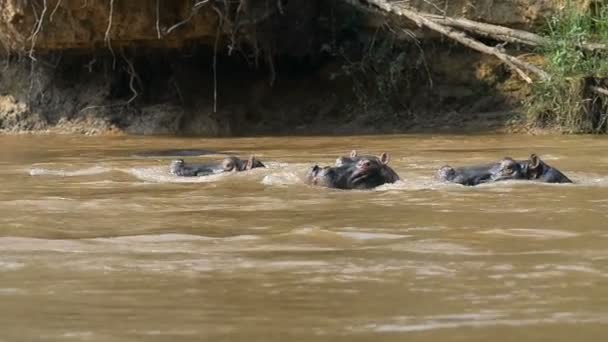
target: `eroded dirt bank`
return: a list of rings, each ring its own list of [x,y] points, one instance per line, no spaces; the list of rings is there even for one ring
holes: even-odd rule
[[[528,90],[505,67],[491,57],[480,55],[420,29],[403,30],[379,17],[357,11],[339,1],[286,0],[272,1],[214,1],[6,0],[0,6],[0,40],[5,48],[0,77],[0,129],[6,132],[43,131],[89,133],[122,132],[140,134],[242,135],[261,133],[289,133],[399,131],[416,130],[501,129],[512,119],[513,110]],[[539,24],[559,3],[548,1],[421,1],[411,1],[414,8],[433,13],[444,11],[450,15],[529,29]]]

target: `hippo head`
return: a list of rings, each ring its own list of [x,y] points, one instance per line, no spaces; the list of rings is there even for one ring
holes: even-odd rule
[[[394,183],[399,179],[398,175],[388,166],[389,157],[385,152],[379,157],[357,157],[351,153],[351,157],[345,157],[341,160],[337,159],[338,166],[320,168],[318,165],[313,166],[307,173],[306,180],[307,184],[343,189],[369,189],[387,183]]]
[[[170,165],[170,171],[172,174],[176,174],[179,173],[180,170],[182,170],[185,164],[184,160],[182,159],[176,159],[178,160],[173,160]]]
[[[384,173],[390,159],[388,153],[382,153],[380,157],[359,157],[356,161],[354,169],[350,176],[349,180],[354,186],[367,184],[371,185],[370,187],[376,186],[381,184],[377,184],[385,176]],[[392,180],[391,183],[397,180]]]
[[[221,163],[221,167],[224,172],[239,171],[243,171],[248,170],[259,167],[265,167],[265,165],[258,160],[252,155],[247,161],[245,161],[233,156],[225,158]]]
[[[527,178],[524,168],[521,164],[509,157],[506,157],[497,164],[491,171],[491,179],[494,181],[508,180],[525,179]]]
[[[530,179],[537,179],[541,177],[545,173],[546,165],[536,154],[531,154],[528,161],[523,162],[522,165],[527,178]]]

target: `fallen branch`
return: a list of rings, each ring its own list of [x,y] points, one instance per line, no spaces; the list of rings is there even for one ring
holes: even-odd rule
[[[503,26],[479,22],[463,18],[446,17],[448,16],[419,12],[415,12],[419,15],[442,25],[460,29],[479,35],[506,42],[522,44],[530,46],[542,46],[551,43],[548,38],[527,31],[515,29]],[[583,49],[591,51],[602,50],[608,50],[608,44],[600,43],[581,43],[576,45]],[[390,11],[378,4],[383,2],[390,7],[397,7],[397,5],[385,3],[387,1],[349,0],[344,1],[358,7],[365,2],[375,5],[386,11]],[[366,11],[370,8],[364,8]]]
[[[493,55],[515,70],[526,82],[531,83],[532,80],[527,76],[523,70],[528,71],[536,75],[543,80],[549,79],[549,74],[537,67],[533,65],[520,60],[512,56],[502,52],[498,49],[484,44],[468,36],[463,32],[454,30],[422,15],[416,12],[403,7],[392,5],[384,0],[361,0],[387,12],[395,14],[406,18],[416,23],[418,26],[427,28],[440,33],[466,46],[483,53]],[[342,0],[352,5],[359,8],[363,6],[360,1],[354,0]]]
[[[599,94],[606,96],[608,96],[608,89],[595,86],[590,86],[590,89]]]
[[[539,35],[522,30],[512,29],[507,27],[473,21],[468,19],[460,18],[455,18],[431,14],[425,13],[420,13],[421,16],[443,25],[461,29],[484,36],[493,38],[504,41],[534,46],[540,46],[548,43],[548,39]]]
[[[550,40],[547,38],[527,31],[519,30],[497,25],[478,22],[462,18],[454,18],[425,13],[421,13],[421,15],[438,23],[448,26],[458,28],[481,35],[504,41],[523,44],[531,46],[541,46],[549,44]],[[596,43],[580,43],[579,47],[589,51],[600,50],[604,50],[608,49],[608,44]]]

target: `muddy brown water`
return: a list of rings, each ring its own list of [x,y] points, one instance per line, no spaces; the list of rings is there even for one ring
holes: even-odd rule
[[[0,136],[0,341],[169,341],[309,341],[318,340],[345,341],[601,341],[608,332],[608,139],[603,137],[525,136],[408,136],[212,139],[108,137]],[[508,182],[471,188],[437,183],[432,177],[435,169],[446,163],[456,166],[491,161],[506,156],[524,158],[533,151],[574,179],[575,185],[554,185]],[[392,165],[404,181],[371,191],[343,191],[312,188],[301,183],[304,172],[313,163],[330,163],[353,148],[369,153],[390,152]],[[270,168],[198,179],[181,179],[168,175],[169,156],[160,152],[173,149],[229,151],[245,155],[254,152]],[[184,158],[194,161],[222,158],[208,155]],[[150,156],[149,151],[160,151],[158,157]]]

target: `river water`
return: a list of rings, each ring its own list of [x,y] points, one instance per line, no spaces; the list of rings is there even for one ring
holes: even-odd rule
[[[200,139],[134,137],[0,136],[0,341],[170,341],[379,341],[601,341],[608,333],[608,138],[583,136],[457,136],[408,135],[396,136]],[[517,181],[470,187],[440,184],[433,179],[434,170],[445,164],[456,166],[493,161],[508,155],[522,160],[534,151],[577,183],[572,185],[545,185]],[[307,187],[301,180],[307,168],[315,163],[328,164],[354,148],[363,153],[389,152],[392,166],[404,181],[369,191],[343,191]],[[175,178],[168,173],[169,158],[144,153],[170,149],[205,149],[247,155],[253,152],[270,167],[247,172],[194,179]],[[193,161],[221,159],[219,155],[184,158]]]

